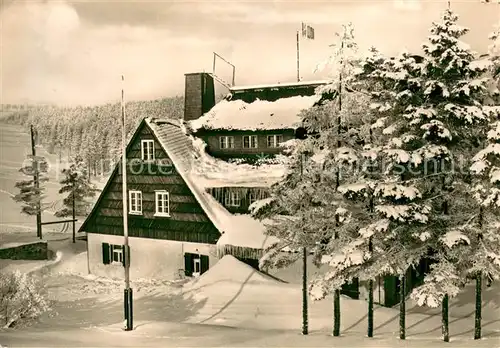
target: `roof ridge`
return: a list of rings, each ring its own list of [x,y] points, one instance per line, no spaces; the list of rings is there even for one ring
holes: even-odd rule
[[[162,124],[164,123],[168,123],[179,128],[181,128],[181,127],[180,123],[181,119],[177,120],[178,119],[164,118],[163,118],[150,117],[145,119],[149,121],[148,122],[152,123],[156,125]],[[178,121],[180,121],[179,122],[175,122]]]

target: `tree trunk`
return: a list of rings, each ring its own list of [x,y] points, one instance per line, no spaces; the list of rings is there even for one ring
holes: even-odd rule
[[[447,294],[443,297],[442,304],[442,330],[443,338],[444,342],[449,342],[449,323],[448,310],[448,306],[449,298]]]
[[[482,303],[482,272],[478,272],[476,276],[475,307],[475,320],[474,339],[476,340],[481,339],[481,335]]]
[[[334,323],[333,336],[337,337],[340,336],[340,322],[341,318],[340,311],[340,290],[336,289],[334,292],[334,303],[333,301],[334,309]]]
[[[480,270],[476,275],[475,311],[475,320],[474,339],[476,340],[481,338],[481,331],[482,309],[482,276],[483,274]],[[482,230],[483,216],[483,210],[480,206],[479,217],[479,226]],[[478,241],[481,242],[482,237],[482,233],[479,233],[478,237]]]
[[[368,337],[373,337],[373,328],[374,314],[374,310],[373,305],[374,307],[373,298],[373,281],[374,280],[370,279],[368,285],[368,328],[367,333]],[[372,239],[370,236],[369,241],[368,249],[370,253],[370,255],[373,251],[373,246]],[[372,210],[373,202],[371,199],[370,204],[370,210]]]
[[[91,183],[91,166],[90,157],[88,160],[88,183]]]
[[[75,191],[74,183],[73,183],[72,202],[72,220],[73,218],[72,225],[72,239],[73,243],[76,243],[76,235],[75,216],[75,202],[74,189]]]
[[[36,151],[35,140],[35,136],[33,126],[32,124],[30,127],[31,146],[33,166],[34,178],[33,177],[34,182],[34,186],[37,190],[40,187],[39,176],[40,165],[36,159],[35,161]],[[41,205],[39,200],[36,206],[37,211],[36,213],[36,217],[37,237],[42,238],[42,226]]]
[[[405,314],[405,284],[406,280],[404,275],[400,275],[400,287],[399,291],[400,301],[400,307],[399,305],[400,313],[399,323],[400,329],[400,339],[405,340],[406,336]]]
[[[373,280],[370,279],[368,285],[368,334],[367,332],[368,337],[373,337],[373,330],[374,313],[373,308],[374,304],[373,295]]]
[[[302,334],[307,336],[308,332],[308,299],[307,276],[307,249],[305,246],[303,249],[303,261],[302,294]]]

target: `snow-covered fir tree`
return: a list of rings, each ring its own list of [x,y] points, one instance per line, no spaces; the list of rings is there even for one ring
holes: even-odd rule
[[[324,237],[319,241],[321,246],[316,249],[315,260],[316,264],[328,263],[328,256],[331,246],[340,244],[347,237],[339,232],[340,225],[348,222],[348,211],[342,207],[338,188],[342,181],[354,173],[356,166],[356,161],[354,147],[360,147],[363,141],[363,125],[367,123],[367,97],[356,91],[357,83],[356,74],[360,72],[360,56],[354,34],[354,28],[350,22],[343,26],[343,31],[336,34],[337,40],[332,46],[332,54],[317,68],[328,71],[330,82],[315,91],[321,96],[318,107],[311,110],[311,114],[305,119],[309,129],[315,130],[316,161],[311,162],[317,164],[318,175],[320,179],[314,182],[322,203],[315,208],[313,223],[318,231],[322,231]],[[315,279],[310,289],[314,299],[320,299],[329,294],[333,294],[333,336],[339,336],[341,319],[340,296],[341,287],[355,279],[351,278],[335,283],[339,286],[321,287],[316,286],[324,279]],[[315,114],[327,116],[322,118],[315,117]],[[321,112],[322,108],[326,108],[329,112]]]
[[[315,262],[319,264],[326,261],[332,245],[338,245],[348,237],[339,233],[340,224],[346,223],[347,212],[340,204],[341,195],[338,191],[338,187],[344,179],[354,174],[356,167],[356,153],[355,148],[361,149],[363,142],[363,132],[367,133],[368,128],[363,125],[369,123],[368,102],[367,96],[356,91],[357,83],[356,74],[360,72],[360,59],[352,25],[348,24],[344,26],[342,34],[337,34],[338,40],[333,46],[333,51],[331,55],[322,65],[322,69],[328,69],[330,77],[330,83],[319,88],[316,93],[320,95],[320,100],[317,106],[311,109],[305,116],[305,122],[309,132],[315,135],[308,139],[314,151],[310,164],[315,175],[318,179],[312,183],[316,195],[317,202],[310,214],[314,218],[309,222],[320,235],[321,247],[315,248]],[[329,294],[333,294],[334,306],[334,336],[338,336],[340,332],[340,289],[345,283],[354,280],[337,278],[338,282],[319,287],[315,286],[311,288],[314,298],[320,299]],[[313,284],[319,284],[322,280],[316,279]]]
[[[371,127],[365,135],[367,144],[361,149],[357,149],[355,157],[360,169],[340,186],[339,190],[343,195],[343,205],[351,215],[351,220],[340,227],[341,241],[331,245],[330,255],[332,270],[328,278],[317,284],[326,289],[330,286],[339,286],[340,282],[356,277],[369,283],[369,301],[372,300],[373,280],[384,274],[395,274],[404,275],[411,264],[418,263],[424,252],[418,246],[420,239],[415,237],[417,229],[425,223],[428,208],[424,205],[415,203],[421,198],[420,193],[403,174],[410,164],[411,157],[405,148],[415,139],[405,127],[401,114],[409,106],[419,102],[420,81],[419,80],[420,68],[413,58],[406,54],[391,59],[383,57],[373,49],[371,54],[362,63],[364,70],[360,76],[367,87],[372,99]],[[373,311],[369,305],[369,314]]]
[[[500,114],[500,105],[493,105],[486,108],[490,113],[490,129],[487,134],[487,140],[483,149],[474,156],[471,171],[473,175],[475,198],[480,206],[478,216],[471,225],[467,226],[469,247],[466,251],[468,256],[460,258],[465,263],[462,267],[465,271],[465,276],[476,278],[476,303],[474,339],[481,339],[482,295],[483,278],[485,277],[488,285],[495,279],[500,279],[500,236],[497,231],[500,226]],[[498,96],[498,82],[500,65],[499,56],[500,52],[498,30],[489,36],[493,42],[489,49],[489,62],[487,76],[493,77],[488,85],[490,94],[488,100],[491,104],[499,103]]]
[[[43,183],[48,181],[46,174],[48,171],[48,164],[46,160],[43,156],[33,156],[29,155],[27,159],[24,161],[22,166],[19,171],[30,178],[23,180],[16,181],[15,187],[19,189],[20,192],[13,196],[14,201],[21,203],[21,209],[22,213],[32,216],[35,216],[41,213],[43,209],[42,205],[42,201],[44,197],[43,193],[45,189]],[[37,231],[38,237],[41,237],[39,227],[37,223]]]
[[[490,70],[493,78],[492,81],[492,97],[496,104],[500,104],[500,20],[494,30],[489,36],[490,42],[488,55],[491,63]]]
[[[86,200],[95,196],[96,192],[94,186],[87,181],[87,173],[88,169],[85,162],[81,156],[76,156],[69,162],[69,167],[62,170],[63,178],[60,182],[62,186],[59,191],[60,194],[68,194],[63,200],[64,207],[56,213],[56,216],[62,217],[73,216],[73,206],[74,208],[75,216],[85,216],[88,212],[89,207],[91,203]]]
[[[347,24],[342,35],[338,35],[338,43],[333,46],[333,54],[323,63],[323,68],[330,68],[331,83],[317,89],[319,100],[318,105],[303,113],[304,123],[309,135],[305,140],[295,142],[290,159],[289,174],[285,179],[272,188],[271,203],[259,211],[254,211],[254,216],[270,218],[274,221],[272,227],[268,228],[267,233],[277,237],[281,242],[270,248],[261,261],[263,266],[270,264],[283,267],[299,258],[297,254],[285,255],[280,251],[284,248],[313,250],[315,261],[321,260],[324,248],[318,247],[320,241],[326,244],[334,237],[337,220],[334,213],[338,208],[335,198],[338,194],[336,188],[339,184],[338,169],[339,160],[337,154],[344,153],[344,159],[348,158],[347,147],[339,148],[339,143],[346,139],[355,140],[356,126],[350,120],[366,113],[353,111],[352,105],[366,105],[366,100],[359,99],[359,93],[352,97],[347,90],[353,91],[349,86],[353,72],[358,63],[357,47],[354,41],[352,26]],[[341,328],[337,313],[334,327]],[[336,289],[331,288],[330,292]]]
[[[459,17],[448,8],[439,23],[433,23],[428,41],[422,46],[425,53],[422,73],[423,85],[423,97],[421,106],[406,109],[404,116],[417,140],[411,152],[411,157],[420,170],[411,174],[420,193],[430,207],[428,227],[420,236],[432,253],[433,264],[422,285],[413,291],[412,295],[419,305],[437,306],[441,304],[443,308],[443,336],[445,341],[449,341],[448,320],[448,298],[457,295],[464,282],[460,275],[460,258],[467,254],[459,250],[468,244],[467,233],[461,227],[467,226],[470,217],[466,212],[475,204],[469,195],[468,170],[473,153],[478,147],[489,114],[483,107],[487,80],[483,77],[484,69],[478,69],[473,63],[475,56],[468,46],[459,39],[469,30],[456,24]]]

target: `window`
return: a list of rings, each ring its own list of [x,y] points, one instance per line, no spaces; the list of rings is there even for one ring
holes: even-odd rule
[[[166,216],[166,217],[170,216],[169,195],[170,194],[166,191],[156,191],[155,194],[156,209],[155,214],[157,216]]]
[[[234,137],[232,136],[221,136],[220,138],[219,136],[219,141],[220,149],[230,149],[234,148]]]
[[[130,190],[129,193],[129,214],[134,214],[141,215],[142,213],[142,192],[140,191]]]
[[[255,193],[250,192],[248,196],[248,204],[250,205],[257,201],[257,197]]]
[[[255,135],[245,135],[247,136],[243,136],[243,148],[256,148],[258,147],[257,140],[257,136]]]
[[[228,192],[225,197],[225,205],[228,207],[239,207],[240,205],[240,197],[239,192],[235,191],[230,191],[232,192]]]
[[[114,262],[122,263],[123,265],[123,250],[121,245],[110,245],[110,248],[112,252],[111,255],[111,261]]]
[[[283,140],[283,139],[282,135],[268,135],[267,138],[267,147],[270,148],[275,148],[279,147],[279,145]]]
[[[102,243],[102,254],[103,264],[110,264],[119,263],[125,266],[125,254],[128,255],[128,262],[130,265],[130,249],[129,245],[126,250],[124,245],[115,245],[107,243]]]
[[[154,141],[152,140],[142,140],[141,143],[141,157],[143,161],[150,161],[154,160]]]

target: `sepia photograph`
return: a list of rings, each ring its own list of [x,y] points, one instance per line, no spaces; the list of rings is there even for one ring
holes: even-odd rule
[[[0,347],[477,347],[500,348],[500,0],[0,0]]]

